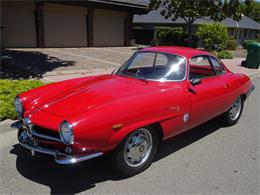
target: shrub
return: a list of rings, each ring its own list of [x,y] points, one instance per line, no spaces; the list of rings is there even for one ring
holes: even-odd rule
[[[209,52],[215,56],[219,55],[217,54],[219,53],[215,51],[211,51]]]
[[[243,47],[243,48],[247,49],[248,44],[254,43],[259,41],[255,40],[245,40],[242,45]]]
[[[188,46],[188,34],[184,31],[182,27],[156,27],[157,35],[157,40],[156,44],[159,45],[168,45],[173,46],[171,45],[180,46]],[[199,40],[197,36],[193,35],[192,38],[192,47],[197,47],[198,45]],[[155,44],[153,41],[152,44]]]
[[[229,38],[226,43],[225,49],[230,50],[236,50],[238,46],[238,44],[236,40],[232,38]]]
[[[22,80],[18,81],[6,80],[0,80],[0,122],[1,120],[10,119],[17,119],[17,117],[18,117],[16,113],[13,105],[13,101],[17,94],[18,94],[36,87],[43,85],[44,84],[40,81],[36,80]]]
[[[217,57],[221,59],[233,59],[233,54],[229,52],[224,50],[225,51],[221,51],[217,53]]]
[[[210,51],[214,51],[222,50],[225,48],[227,40],[228,40],[228,33],[227,28],[226,26],[219,23],[215,23],[211,24],[204,24],[200,25],[196,34],[202,41],[204,48]]]
[[[182,27],[174,27],[176,28],[170,27],[156,27],[158,43],[160,45],[174,45],[185,46],[185,39],[187,38],[187,34],[184,32]]]

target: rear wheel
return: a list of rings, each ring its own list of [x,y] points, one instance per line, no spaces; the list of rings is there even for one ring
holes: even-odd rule
[[[158,144],[158,137],[156,131],[151,127],[145,127],[136,130],[125,138],[124,140],[119,146],[112,156],[112,165],[122,174],[127,176],[131,176],[139,173],[146,169],[152,162],[157,152]]]
[[[222,115],[221,120],[225,125],[230,126],[235,125],[239,120],[241,116],[243,109],[244,104],[243,100],[240,95],[239,97],[237,97],[235,101],[229,110],[223,114]]]

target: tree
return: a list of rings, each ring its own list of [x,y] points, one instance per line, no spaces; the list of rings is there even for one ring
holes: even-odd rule
[[[149,7],[150,10],[160,10],[160,14],[165,17],[165,19],[171,18],[173,21],[180,17],[186,22],[188,31],[188,36],[189,46],[191,46],[192,36],[192,24],[198,19],[204,17],[209,17],[215,21],[221,21],[228,17],[232,18],[236,20],[240,20],[242,13],[242,9],[240,5],[240,0],[150,0]]]
[[[260,22],[260,2],[256,2],[255,0],[247,0],[243,3],[242,4],[242,10],[243,14],[249,17],[258,22]]]

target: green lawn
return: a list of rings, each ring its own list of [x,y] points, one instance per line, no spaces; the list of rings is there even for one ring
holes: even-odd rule
[[[44,84],[43,82],[36,80],[22,80],[16,81],[4,79],[0,80],[0,121],[7,119],[17,119],[18,116],[17,115],[14,108],[13,101],[16,96],[16,95],[29,90],[40,86]]]

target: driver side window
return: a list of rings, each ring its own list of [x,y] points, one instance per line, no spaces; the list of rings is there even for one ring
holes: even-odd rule
[[[209,61],[208,57],[206,56],[195,56],[190,59],[190,64],[189,77],[190,81],[191,79],[202,78],[214,76],[214,72]]]

